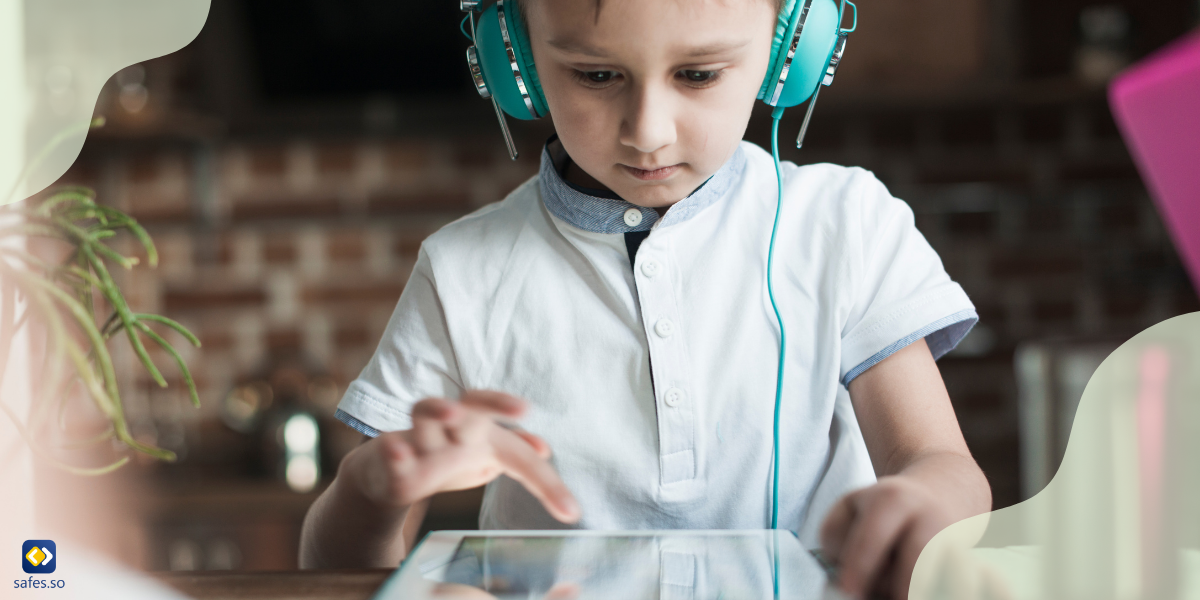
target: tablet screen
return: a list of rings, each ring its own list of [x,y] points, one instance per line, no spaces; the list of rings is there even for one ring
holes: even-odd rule
[[[464,535],[442,573],[436,594],[448,597],[514,599],[540,598],[584,600],[590,598],[772,598],[819,598],[826,579],[820,565],[787,533],[776,536],[766,532],[749,532],[741,535],[487,536]]]

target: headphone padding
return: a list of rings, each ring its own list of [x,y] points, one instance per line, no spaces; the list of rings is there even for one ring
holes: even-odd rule
[[[775,105],[783,107],[793,107],[809,99],[822,81],[837,41],[839,30],[839,8],[834,0],[813,0],[782,91]],[[772,58],[758,98],[768,102],[786,61],[786,54],[798,23],[804,0],[787,0],[787,26],[781,35],[778,31],[785,18],[782,13],[777,24],[777,33],[772,45]]]
[[[526,86],[527,91],[539,118],[548,114],[548,109],[536,69],[526,26],[521,12],[517,4],[519,0],[505,0],[505,10],[507,21],[510,27],[510,37]]]
[[[802,4],[804,0],[785,0],[782,11],[777,15],[775,33],[772,42],[770,58],[767,71],[756,98],[765,101],[768,88],[777,80],[779,71],[782,67],[783,61],[780,57],[782,52],[786,52],[786,48],[783,48],[785,38],[790,40],[794,26],[792,22],[792,17],[798,2]]]

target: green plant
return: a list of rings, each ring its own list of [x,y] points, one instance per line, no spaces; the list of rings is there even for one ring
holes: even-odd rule
[[[44,326],[48,337],[44,374],[25,425],[4,401],[0,405],[33,450],[63,469],[82,474],[98,474],[115,470],[130,461],[128,455],[105,467],[90,469],[69,466],[53,458],[37,438],[52,413],[60,414],[73,386],[79,383],[112,426],[99,436],[70,445],[96,443],[115,438],[129,448],[163,460],[175,460],[174,452],[137,441],[130,434],[107,342],[121,332],[158,386],[168,386],[143,344],[143,337],[159,345],[177,364],[194,406],[199,406],[199,398],[189,369],[176,349],[151,327],[152,322],[176,331],[198,348],[201,342],[182,325],[164,316],[133,312],[109,270],[109,264],[131,270],[140,259],[118,253],[105,242],[122,231],[131,234],[141,245],[151,268],[157,266],[158,255],[150,236],[134,219],[116,209],[98,204],[93,189],[72,186],[59,189],[37,201],[31,199],[0,211],[0,340],[10,340],[27,323],[31,310]],[[48,238],[67,244],[67,260],[53,264],[10,242],[31,238]],[[0,381],[8,361],[12,343],[0,343]],[[99,320],[97,311],[107,304],[109,317]],[[16,310],[19,295],[27,305],[18,317]],[[59,394],[56,412],[48,396]],[[66,379],[67,366],[74,369],[74,377]]]

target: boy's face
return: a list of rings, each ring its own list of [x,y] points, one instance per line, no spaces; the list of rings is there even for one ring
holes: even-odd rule
[[[775,19],[774,2],[767,0],[605,0],[598,12],[595,0],[524,0],[535,62],[556,132],[574,163],[599,182],[629,202],[646,207],[666,207],[684,198],[723,165],[742,139],[767,66]]]

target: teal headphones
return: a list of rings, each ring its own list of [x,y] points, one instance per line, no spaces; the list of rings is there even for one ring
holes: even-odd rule
[[[786,0],[783,11],[778,17],[769,67],[756,97],[778,110],[798,105],[813,97],[798,143],[799,147],[820,86],[831,84],[844,52],[847,35],[856,29],[857,9],[850,0],[841,0],[840,6],[833,0]],[[481,96],[492,100],[512,157],[517,157],[503,114],[522,120],[538,119],[549,113],[537,74],[526,28],[515,0],[496,0],[484,8],[480,0],[459,0],[462,10],[468,13],[474,45],[467,49],[467,60],[475,86]],[[854,9],[854,23],[848,30],[840,27],[846,4]]]

